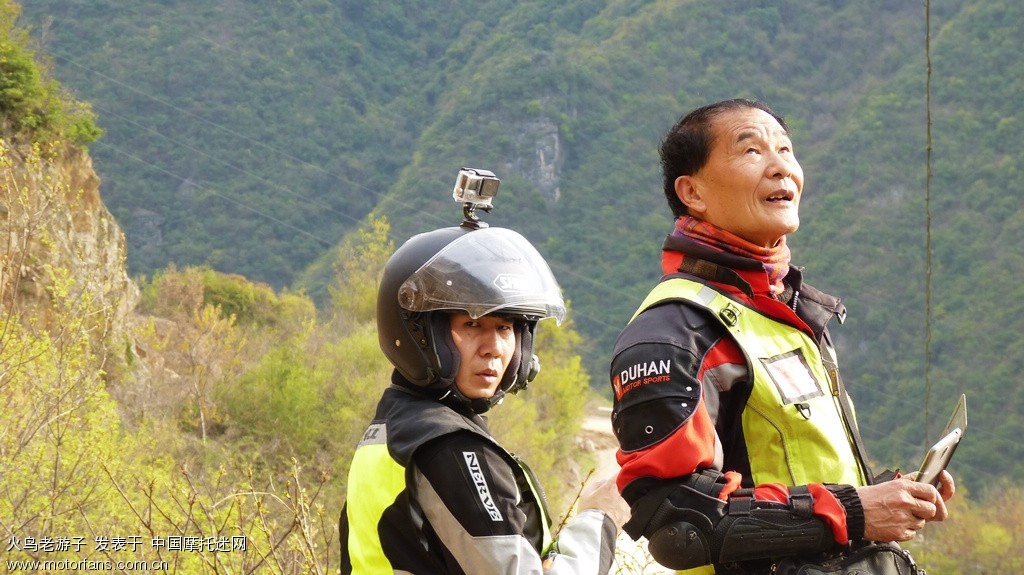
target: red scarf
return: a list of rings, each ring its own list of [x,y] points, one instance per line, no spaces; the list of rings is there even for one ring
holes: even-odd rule
[[[784,235],[774,247],[765,248],[741,238],[732,233],[705,221],[684,215],[677,219],[672,235],[683,236],[709,248],[753,259],[762,263],[768,276],[769,288],[773,295],[780,295],[784,289],[782,281],[789,269],[791,254]]]

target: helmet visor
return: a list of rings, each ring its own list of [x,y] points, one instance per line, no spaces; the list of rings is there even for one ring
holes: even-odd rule
[[[524,237],[513,231],[501,228],[485,228],[464,234],[446,246],[426,262],[403,283],[398,292],[399,305],[406,310],[421,312],[440,310],[462,310],[474,318],[497,312],[526,315],[536,319],[555,318],[560,324],[567,313],[560,289],[546,261]]]

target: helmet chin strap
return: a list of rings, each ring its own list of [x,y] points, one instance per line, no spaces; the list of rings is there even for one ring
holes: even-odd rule
[[[481,414],[489,411],[493,404],[490,399],[479,398],[481,399],[476,399],[470,400],[470,408],[474,413]]]
[[[441,401],[456,404],[467,407],[475,414],[482,414],[487,412],[495,405],[499,404],[504,398],[505,392],[499,390],[490,398],[481,398],[471,399],[467,397],[453,384],[438,400]]]

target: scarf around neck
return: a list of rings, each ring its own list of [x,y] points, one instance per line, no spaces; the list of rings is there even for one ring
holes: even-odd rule
[[[786,242],[785,236],[774,246],[767,248],[759,246],[717,226],[684,214],[676,220],[675,227],[671,235],[686,237],[699,244],[715,250],[749,258],[761,262],[768,276],[769,288],[773,295],[780,295],[784,289],[782,281],[789,270],[791,254]]]

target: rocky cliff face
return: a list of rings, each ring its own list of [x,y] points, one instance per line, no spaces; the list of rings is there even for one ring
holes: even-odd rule
[[[541,116],[513,123],[514,160],[501,167],[504,173],[514,173],[533,184],[547,197],[556,201],[560,198],[560,181],[561,171],[565,158],[558,127],[550,117]]]
[[[57,314],[55,304],[90,315],[89,321],[82,324],[88,329],[95,344],[107,349],[112,342],[122,341],[140,292],[126,272],[126,241],[122,230],[102,202],[99,193],[100,180],[86,151],[67,145],[50,150],[12,145],[8,140],[0,140],[0,302],[4,321],[13,315],[32,322],[35,327],[52,329]]]

